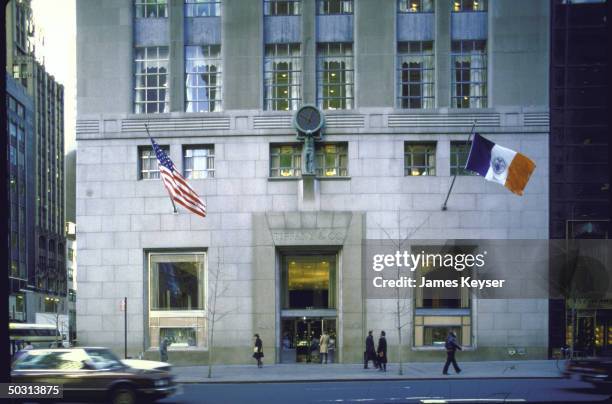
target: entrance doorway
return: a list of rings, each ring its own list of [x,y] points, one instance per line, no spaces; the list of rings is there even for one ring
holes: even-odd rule
[[[281,363],[320,363],[319,346],[319,340],[324,330],[330,337],[328,348],[328,363],[334,363],[336,354],[337,344],[337,335],[336,318],[308,317],[300,317],[298,318],[283,318],[281,321],[281,339],[280,343],[281,351]]]

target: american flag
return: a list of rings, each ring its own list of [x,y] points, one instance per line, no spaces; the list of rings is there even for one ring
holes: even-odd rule
[[[161,147],[155,142],[153,138],[150,139],[157,158],[161,177],[165,186],[169,193],[172,200],[194,213],[202,217],[206,217],[206,207],[204,203],[182,175],[177,171],[171,159]]]

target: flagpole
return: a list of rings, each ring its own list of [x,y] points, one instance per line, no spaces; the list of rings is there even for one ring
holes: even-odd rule
[[[444,202],[441,208],[442,212],[447,210],[447,203],[451,193],[457,176],[458,170],[456,170],[451,183],[447,194]],[[472,127],[469,134],[467,142],[469,144],[470,141],[475,129],[476,124],[476,120],[474,120],[473,123]]]
[[[172,198],[169,194],[169,200],[170,198],[173,208],[174,214],[178,214],[178,211],[173,199]],[[153,144],[153,140],[149,132],[148,125],[149,124],[145,123],[144,124],[146,131],[147,135]]]

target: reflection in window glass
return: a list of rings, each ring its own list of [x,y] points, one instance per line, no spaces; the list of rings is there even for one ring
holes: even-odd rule
[[[135,113],[159,113],[168,112],[169,98],[169,91],[167,91],[168,59],[168,47],[162,46],[156,47],[137,47],[134,49],[135,55]]]
[[[204,310],[204,276],[205,254],[150,254],[150,297],[152,310]]]
[[[135,0],[136,16],[138,18],[168,18],[168,13],[167,0]]]
[[[461,327],[455,326],[424,326],[423,345],[428,346],[444,347],[447,338],[450,331],[454,331],[457,336],[457,341],[459,345],[462,345],[462,334]]]
[[[160,342],[167,338],[168,342],[168,347],[181,348],[190,347],[194,347],[197,345],[196,336],[196,332],[195,328],[180,328],[160,328]]]
[[[184,174],[186,178],[190,179],[213,178],[215,170],[214,165],[214,145],[206,145],[204,146],[190,146],[184,148]]]
[[[205,45],[203,46],[185,46],[185,53],[186,96],[186,112],[214,112],[221,111],[222,107],[222,89],[221,54],[220,45]]]
[[[221,16],[221,1],[211,0],[185,0],[185,16],[190,17],[202,17]]]
[[[488,0],[452,0],[453,4],[452,9],[453,12],[459,12],[480,11],[487,11],[487,6]]]
[[[302,149],[301,145],[270,145],[270,177],[297,177],[301,176],[301,160]]]

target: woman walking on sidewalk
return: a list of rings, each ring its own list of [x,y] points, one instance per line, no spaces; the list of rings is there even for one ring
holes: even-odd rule
[[[325,358],[325,362],[324,363],[327,364],[328,360],[328,356],[329,342],[330,338],[326,331],[323,331],[322,335],[320,336],[319,345],[320,358],[320,362],[323,363],[323,356]]]
[[[450,331],[447,338],[445,345],[446,350],[447,354],[447,359],[445,365],[443,369],[443,374],[448,376],[448,369],[450,364],[452,363],[454,369],[457,374],[461,373],[461,369],[459,368],[455,359],[455,353],[457,349],[462,350],[462,349],[457,343],[456,334],[452,331]]]
[[[385,336],[386,335],[385,331],[381,331],[380,337],[378,343],[377,352],[378,356],[379,370],[382,371],[386,372],[387,356],[387,344]]]
[[[264,367],[261,358],[264,357],[262,345],[262,341],[260,338],[259,334],[255,334],[254,337],[255,339],[253,351],[254,352],[252,356],[257,360],[257,364],[258,368]]]

